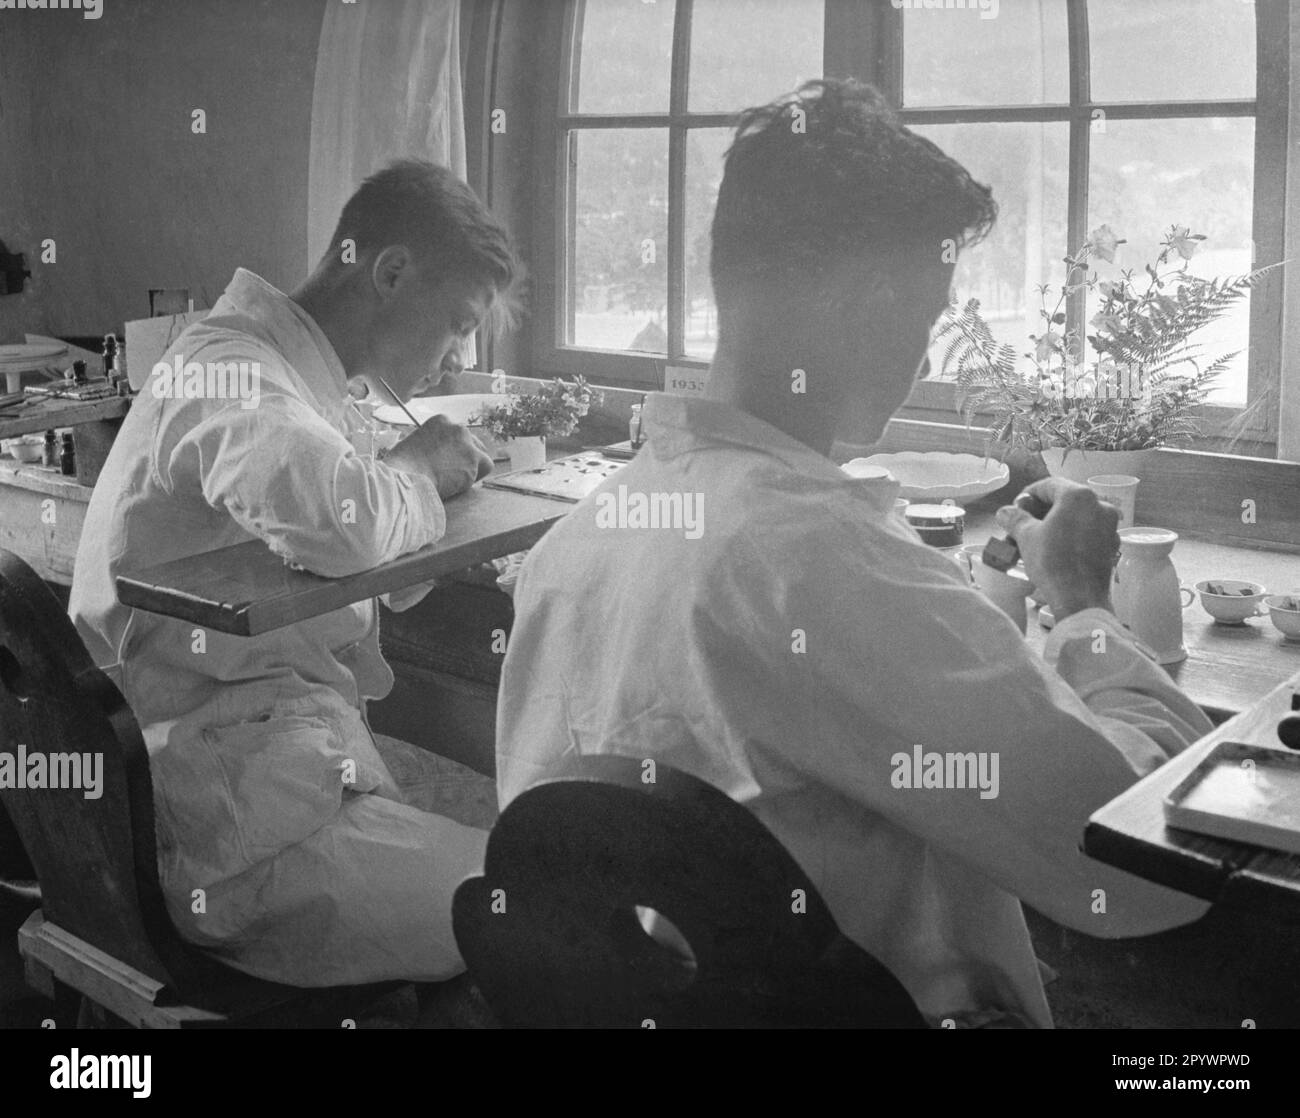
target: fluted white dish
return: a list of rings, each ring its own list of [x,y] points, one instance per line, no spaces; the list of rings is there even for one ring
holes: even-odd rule
[[[900,484],[899,496],[915,501],[933,503],[948,499],[961,503],[995,492],[1007,484],[1011,473],[1006,463],[976,455],[944,452],[900,452],[853,459],[840,468],[851,477],[871,477],[881,468],[886,469]]]

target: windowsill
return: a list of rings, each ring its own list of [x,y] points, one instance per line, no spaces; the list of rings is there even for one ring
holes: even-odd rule
[[[1198,451],[1165,448],[1156,453],[1138,496],[1139,521],[1159,525],[1233,547],[1300,553],[1300,463]],[[966,428],[963,424],[896,418],[889,422],[883,437],[872,446],[835,442],[831,457],[838,462],[875,453],[906,451],[940,451],[985,454],[988,434],[979,427]],[[626,440],[631,406],[643,399],[646,390],[605,387],[604,398],[581,423],[573,450]],[[443,391],[466,392],[493,391],[492,376],[479,372],[466,372],[448,380]],[[1012,484],[1021,486],[1043,475],[1043,467],[1036,455],[1013,465]],[[507,387],[529,389],[542,383],[536,378],[508,377]]]

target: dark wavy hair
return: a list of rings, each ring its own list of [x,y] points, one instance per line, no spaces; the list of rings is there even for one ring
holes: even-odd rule
[[[848,256],[876,255],[897,260],[899,254],[933,253],[937,261],[948,239],[958,249],[984,238],[996,220],[997,208],[989,188],[974,181],[966,170],[929,141],[904,127],[874,88],[852,80],[816,80],[767,105],[744,110],[727,156],[712,228],[711,272],[717,304],[725,308],[752,281],[782,284],[806,283]]]
[[[499,310],[513,307],[524,272],[506,231],[467,184],[445,168],[424,160],[397,160],[365,179],[344,207],[329,250],[339,260],[344,239],[354,239],[358,256],[396,244],[408,245],[424,261],[432,262],[437,271],[495,289]]]

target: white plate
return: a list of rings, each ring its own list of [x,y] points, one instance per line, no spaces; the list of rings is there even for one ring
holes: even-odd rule
[[[471,418],[483,408],[504,401],[502,395],[488,393],[484,394],[459,394],[443,396],[417,397],[408,401],[406,406],[421,424],[436,415],[441,415],[458,424],[468,425]],[[395,426],[411,427],[411,422],[399,406],[389,404],[374,408],[374,415],[377,420]]]
[[[901,452],[854,459],[840,467],[851,477],[867,477],[883,467],[900,483],[899,496],[915,501],[936,502],[951,498],[959,503],[992,493],[1006,485],[1010,476],[1009,467],[1003,462],[974,455],[939,452]]]
[[[0,344],[0,366],[6,370],[19,369],[26,371],[34,371],[48,367],[57,359],[66,355],[68,351],[67,345],[35,344]]]
[[[67,356],[68,346],[60,344],[0,344],[0,375],[3,379],[3,386],[0,391],[11,393],[21,391],[23,374],[51,369],[57,372],[59,359]]]
[[[486,393],[482,394],[459,394],[414,398],[407,402],[407,407],[421,424],[435,415],[442,415],[452,422],[469,426],[471,418],[485,407],[501,403],[505,397],[501,394]],[[375,408],[373,413],[376,420],[394,427],[411,428],[411,421],[397,405],[382,405]],[[473,431],[496,461],[509,457],[504,443],[495,439],[481,428],[475,427]]]

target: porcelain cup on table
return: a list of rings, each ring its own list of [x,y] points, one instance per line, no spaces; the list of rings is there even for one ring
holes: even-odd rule
[[[1265,598],[1265,602],[1274,625],[1283,635],[1286,640],[1300,643],[1300,591],[1287,595],[1273,595]]]
[[[1237,626],[1244,624],[1247,619],[1267,614],[1267,609],[1263,604],[1267,594],[1266,588],[1258,583],[1234,579],[1208,579],[1195,583],[1195,589],[1200,596],[1202,606],[1217,624]]]
[[[1135,476],[1119,474],[1102,474],[1089,477],[1086,483],[1103,502],[1111,504],[1119,509],[1121,516],[1118,528],[1132,527],[1134,523],[1136,494],[1140,479]]]
[[[1014,621],[1022,634],[1027,630],[1027,599],[1034,588],[1019,564],[1006,572],[985,565],[982,559],[983,545],[968,544],[956,549],[953,559],[961,566],[973,585]]]

